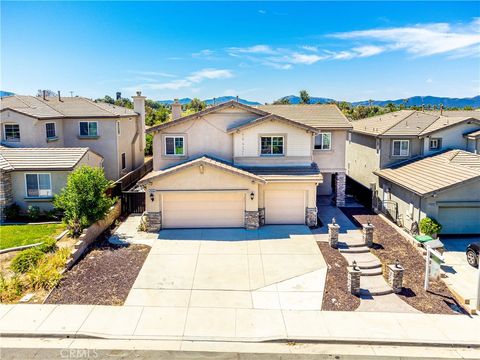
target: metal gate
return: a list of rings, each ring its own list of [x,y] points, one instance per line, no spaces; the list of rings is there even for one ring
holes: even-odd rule
[[[137,214],[142,214],[145,210],[145,192],[124,191],[122,194],[122,214],[127,215],[132,213]]]

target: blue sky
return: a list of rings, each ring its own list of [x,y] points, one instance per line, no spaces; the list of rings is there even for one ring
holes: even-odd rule
[[[369,3],[359,2],[232,2],[194,3],[130,2],[1,2],[1,89],[22,94],[35,94],[37,89],[44,88],[91,97],[97,97],[121,91],[124,96],[131,96],[137,88],[152,99],[168,99],[176,97],[192,97],[209,98],[214,96],[233,95],[264,102],[307,89],[311,95],[351,101],[369,99],[392,99],[420,95],[461,97],[474,96],[480,94],[480,5],[476,2],[373,2]]]

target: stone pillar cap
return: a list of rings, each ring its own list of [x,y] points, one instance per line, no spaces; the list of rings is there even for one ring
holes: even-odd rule
[[[372,224],[362,224],[362,227],[372,227],[373,229],[374,225]]]
[[[349,273],[361,273],[361,269],[360,268],[356,269],[355,270],[353,266],[348,266],[347,269]]]
[[[394,271],[400,271],[405,269],[400,265],[398,267],[394,264],[390,264],[388,265],[387,265],[389,269],[393,270]]]
[[[332,224],[331,223],[327,225],[329,226],[327,227],[333,227],[340,228],[340,225],[336,224],[338,223]]]

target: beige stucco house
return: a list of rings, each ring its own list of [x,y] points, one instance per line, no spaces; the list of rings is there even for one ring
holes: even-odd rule
[[[116,180],[144,163],[144,154],[145,140],[144,136],[145,98],[139,93],[133,97],[134,106],[133,110],[80,97],[60,97],[24,96],[16,95],[5,97],[0,100],[0,133],[2,146],[21,148],[32,147],[63,148],[77,147],[88,148],[104,157],[103,165],[106,177],[111,180]]]
[[[311,226],[317,224],[317,189],[336,194],[338,204],[344,202],[344,151],[346,132],[351,125],[336,107],[311,105],[287,108],[279,107],[252,107],[231,101],[184,117],[176,118],[172,121],[149,128],[146,132],[153,134],[153,171],[140,181],[146,191],[146,215],[149,231],[157,231],[162,228],[213,227],[244,227],[252,230],[264,224],[306,224]],[[324,189],[325,178],[331,179],[332,175],[337,176],[337,188],[332,190],[330,184]],[[323,146],[324,153],[316,154],[315,147]],[[173,114],[179,113],[174,108],[180,104],[174,104]]]
[[[357,193],[365,193],[367,198],[372,199],[372,206],[376,209],[390,215],[394,221],[408,229],[424,215],[445,217],[432,207],[424,211],[420,205],[416,214],[412,215],[412,205],[415,209],[415,203],[405,202],[400,200],[405,197],[397,184],[391,186],[378,176],[385,169],[389,169],[406,162],[413,161],[453,149],[466,151],[477,152],[475,136],[480,129],[480,120],[476,118],[453,113],[448,114],[440,114],[410,110],[400,111],[355,121],[352,122],[353,128],[348,136],[347,147],[347,173],[348,179]],[[462,205],[466,197],[457,193],[470,190],[466,187],[451,193],[450,201],[457,203],[455,212],[459,215],[464,214],[467,219],[472,203]],[[448,180],[448,174],[437,173],[438,181]],[[457,230],[447,226],[449,232],[463,232],[462,227],[458,225]],[[480,204],[472,204],[480,209]],[[451,190],[445,190],[444,195]]]
[[[52,201],[54,196],[66,185],[68,174],[75,169],[84,165],[92,167],[102,167],[103,157],[88,148],[12,148],[0,147],[0,212],[3,219],[5,207],[15,203],[24,211],[30,206],[37,206],[45,212],[53,208]]]

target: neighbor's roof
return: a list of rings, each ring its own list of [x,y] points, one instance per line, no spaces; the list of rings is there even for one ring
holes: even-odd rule
[[[132,116],[136,116],[138,114],[131,109],[102,102],[96,102],[83,97],[62,97],[60,101],[57,97],[47,97],[44,101],[43,97],[15,95],[1,98],[0,103],[0,110],[2,111],[7,109],[40,119],[65,118],[75,117],[104,118]]]
[[[480,109],[475,109],[477,110],[447,110],[439,111],[441,110],[428,111],[424,111],[427,113],[439,116],[456,117],[472,117],[478,119],[480,119]]]
[[[316,128],[335,129],[348,129],[352,128],[351,122],[347,119],[336,105],[332,104],[308,104],[287,105],[265,105],[257,106],[255,107],[269,113],[281,116],[288,119]]]
[[[233,127],[227,129],[227,132],[234,132],[234,131],[258,125],[266,121],[271,121],[275,120],[287,123],[291,125],[295,126],[314,133],[317,133],[318,131],[316,128],[306,125],[300,122],[290,120],[281,116],[273,114],[268,114],[268,115],[251,120]]]
[[[32,170],[70,170],[74,168],[82,158],[86,155],[90,148],[12,148],[0,147],[0,170],[5,171],[9,171],[18,170],[23,171]]]
[[[442,153],[405,162],[385,169],[374,171],[376,175],[411,191],[419,195],[423,196],[468,182],[476,179],[480,181],[480,155],[475,154],[460,150],[449,150]]]
[[[266,182],[262,178],[254,174],[237,167],[223,160],[218,159],[207,155],[203,155],[203,156],[172,166],[163,170],[153,171],[142,178],[139,182],[140,185],[147,183],[153,179],[177,172],[184,169],[197,165],[204,164],[210,165],[220,169],[224,170],[243,176],[248,177],[261,182]]]
[[[398,111],[376,116],[358,120],[352,122],[354,132],[363,133],[376,136],[423,136],[448,127],[456,125],[463,122],[472,121],[478,121],[469,117],[451,117],[439,116],[430,113],[412,110],[401,110]]]

